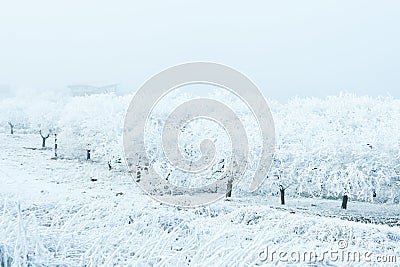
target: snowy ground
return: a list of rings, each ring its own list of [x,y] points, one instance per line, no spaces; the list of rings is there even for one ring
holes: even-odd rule
[[[184,266],[188,265],[217,266],[271,265],[271,257],[262,262],[265,250],[292,253],[316,252],[321,255],[325,252],[370,252],[370,261],[351,262],[333,257],[325,257],[323,261],[317,261],[315,265],[321,266],[366,265],[385,265],[377,261],[385,261],[388,266],[400,266],[400,206],[394,205],[350,202],[348,211],[340,210],[340,200],[304,199],[287,199],[287,206],[280,206],[278,198],[270,196],[234,196],[231,201],[220,201],[208,207],[193,209],[181,209],[159,204],[148,197],[138,188],[127,173],[121,170],[109,171],[106,165],[95,161],[57,160],[52,159],[54,151],[37,149],[41,143],[39,135],[4,135],[0,136],[0,251],[0,265],[13,262],[16,266],[27,264],[38,266],[110,266],[114,265],[127,266]],[[283,266],[289,262],[279,262],[276,253],[273,260]],[[300,263],[306,265],[314,262],[306,259]]]

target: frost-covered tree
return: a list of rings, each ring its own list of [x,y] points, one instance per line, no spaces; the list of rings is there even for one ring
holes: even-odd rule
[[[267,195],[278,195],[280,185],[285,189],[285,197],[308,197],[334,199],[341,199],[346,188],[352,200],[400,203],[400,124],[400,100],[391,98],[358,97],[350,94],[344,94],[339,96],[322,99],[314,98],[294,99],[284,104],[269,100],[275,122],[277,143],[274,163],[268,176],[257,193]],[[0,99],[0,130],[11,133],[9,122],[13,125],[14,133],[37,133],[40,129],[45,137],[47,129],[56,129],[58,146],[58,156],[76,159],[85,159],[89,149],[91,159],[102,163],[110,169],[114,169],[123,160],[122,134],[125,113],[132,96],[118,96],[111,94],[80,97],[72,97],[36,96]],[[192,125],[182,132],[182,150],[194,161],[198,153],[194,141],[205,136],[216,139],[219,146],[228,148],[228,143],[223,141],[223,136],[214,137],[215,131],[203,131],[204,125]],[[172,180],[177,176],[168,164],[161,161],[158,165],[162,176]],[[160,134],[160,117],[150,123],[149,142],[152,146],[152,137]],[[189,180],[184,177],[178,177],[177,182],[181,181],[183,186],[197,186],[205,179]],[[250,172],[256,170],[257,164],[255,155],[250,155],[248,165]],[[217,163],[207,175],[206,182],[219,174]],[[251,124],[248,140],[253,141],[257,136],[255,127]],[[251,115],[240,109],[241,115],[247,120]],[[155,147],[150,147],[150,154],[157,156]],[[251,175],[246,175],[243,180],[247,186]],[[241,194],[241,186],[237,186],[234,193]],[[221,159],[229,160],[227,155],[221,155]],[[257,146],[251,148],[259,152]],[[222,95],[219,99],[227,99]]]
[[[287,193],[294,196],[298,195],[307,197],[338,198],[343,195],[344,187],[348,190],[354,200],[371,201],[375,193],[375,201],[385,202],[390,201],[399,201],[399,189],[396,183],[400,178],[394,167],[399,165],[400,137],[396,133],[400,131],[400,100],[389,98],[358,97],[350,94],[344,94],[339,96],[322,99],[313,98],[303,99],[294,99],[286,104],[272,102],[272,107],[277,131],[277,154],[280,160],[279,170],[283,170],[285,179],[295,183]],[[261,191],[266,192],[271,191],[271,185],[275,179],[267,179]],[[272,173],[277,171],[277,165],[272,165]]]
[[[8,132],[11,134],[24,132],[29,129],[30,125],[28,114],[24,106],[25,103],[17,100],[13,98],[7,99],[0,102],[0,124],[5,125],[9,128]]]
[[[81,159],[88,158],[88,154],[92,160],[100,160],[107,164],[116,161],[120,161],[123,156],[122,140],[123,124],[126,111],[132,96],[117,96],[113,94],[104,94],[102,95],[95,95],[70,98],[64,107],[57,125],[60,130],[58,138],[60,146],[59,152],[67,157]]]

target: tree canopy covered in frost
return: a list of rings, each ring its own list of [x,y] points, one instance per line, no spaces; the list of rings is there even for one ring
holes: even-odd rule
[[[127,107],[132,96],[116,96],[113,94],[101,94],[84,97],[73,97],[68,100],[62,108],[62,112],[57,123],[57,128],[61,130],[59,135],[60,145],[60,151],[65,157],[80,158],[84,158],[85,149],[90,149],[99,160],[109,160],[114,157],[123,157],[122,150],[122,138],[123,124]]]
[[[382,98],[360,97],[348,93],[324,99],[312,98],[296,98],[284,104],[273,101],[269,101],[275,121],[277,142],[274,162],[269,176],[257,192],[261,194],[276,194],[281,184],[290,196],[299,196],[329,198],[337,198],[347,192],[351,198],[363,201],[372,201],[373,190],[377,193],[376,201],[400,203],[400,100],[388,97]],[[86,150],[91,149],[94,160],[106,162],[123,157],[122,138],[123,125],[126,110],[133,95],[119,96],[112,94],[103,94],[77,97],[28,97],[8,98],[0,100],[0,124],[2,132],[9,133],[8,122],[15,124],[15,133],[36,133],[40,130],[52,130],[58,134],[59,146],[59,153],[63,158],[84,159]],[[202,127],[194,125],[182,135],[191,143],[195,137],[204,136],[207,132],[195,135]],[[191,152],[186,143],[182,143],[183,151],[187,151],[189,157],[198,157],[195,147]],[[249,165],[250,173],[257,167],[258,161],[251,156]],[[150,124],[150,133],[155,135],[160,133]],[[217,136],[217,146],[222,147],[230,142],[221,143]],[[244,194],[246,186],[238,186],[239,192]],[[249,132],[249,139],[257,138],[257,134]],[[248,179],[244,179],[241,184],[248,183]],[[157,124],[157,118],[152,118],[154,123]],[[160,163],[161,169],[167,166]],[[251,114],[241,113],[245,117]],[[253,153],[258,147],[252,147]],[[225,152],[218,155],[227,155]]]
[[[358,97],[354,95],[344,94],[339,96],[322,99],[313,98],[309,99],[295,99],[286,104],[273,103],[272,107],[277,131],[277,149],[272,173],[288,186],[292,194],[330,198],[340,195],[347,191],[353,199],[368,201],[372,199],[374,189],[377,193],[377,200],[400,202],[400,135],[400,100],[387,98]],[[265,183],[271,185],[271,179]]]

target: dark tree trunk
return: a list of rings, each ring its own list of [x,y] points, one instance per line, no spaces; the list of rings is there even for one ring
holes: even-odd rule
[[[90,155],[91,151],[90,149],[87,149],[87,160],[90,160],[91,158],[91,153]]]
[[[14,125],[10,122],[8,122],[8,123],[10,127],[10,132],[12,136],[14,133]]]
[[[346,193],[343,197],[342,206],[341,208],[343,209],[347,209],[348,197],[348,196]]]
[[[232,189],[233,185],[232,184],[232,180],[228,180],[227,187],[226,198],[231,198],[232,194]]]
[[[39,132],[41,136],[42,140],[42,148],[45,148],[46,144],[47,137],[48,139],[50,135],[50,131],[46,136],[43,136],[41,129]]]
[[[280,193],[281,201],[281,205],[285,205],[285,187],[284,189],[281,185],[280,187]]]

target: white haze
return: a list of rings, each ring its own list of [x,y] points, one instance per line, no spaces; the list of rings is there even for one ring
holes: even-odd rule
[[[152,75],[169,66],[196,60],[217,62],[229,65],[243,72],[258,84],[266,97],[284,101],[295,96],[318,96],[336,95],[341,91],[355,92],[360,95],[389,95],[400,97],[398,74],[400,70],[400,15],[400,5],[398,1],[319,1],[315,0],[295,1],[185,1],[181,0],[161,1],[61,1],[40,0],[36,1],[10,1],[0,3],[0,97],[23,91],[61,91],[71,84],[96,84],[119,83],[121,92],[133,92]]]

